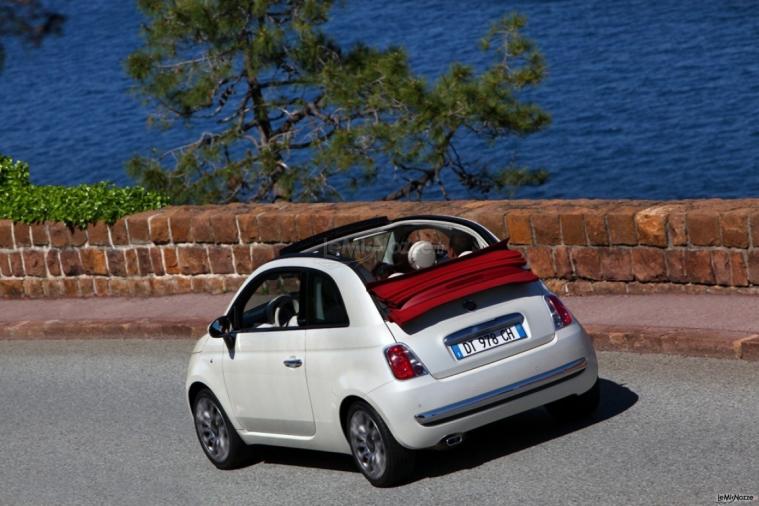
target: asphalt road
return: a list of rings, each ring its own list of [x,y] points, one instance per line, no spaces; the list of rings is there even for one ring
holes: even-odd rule
[[[353,467],[349,456],[271,448],[259,449],[260,461],[238,471],[222,472],[211,466],[200,450],[184,403],[183,382],[188,352],[193,344],[188,341],[5,341],[0,344],[0,505],[122,504],[263,504],[562,504],[715,504],[718,494],[759,494],[759,363],[616,353],[600,353],[603,405],[595,419],[568,427],[557,424],[542,409],[533,411],[476,432],[464,445],[452,451],[423,453],[414,482],[391,490],[373,489]]]

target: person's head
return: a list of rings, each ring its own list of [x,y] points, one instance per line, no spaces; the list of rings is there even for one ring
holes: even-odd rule
[[[458,231],[453,231],[449,240],[448,252],[450,258],[455,258],[459,256],[464,252],[470,252],[474,250],[474,242],[473,237],[465,233]]]

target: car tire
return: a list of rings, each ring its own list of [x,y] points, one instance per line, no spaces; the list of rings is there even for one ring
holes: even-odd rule
[[[371,406],[364,402],[358,401],[351,405],[347,413],[346,422],[346,434],[355,461],[359,469],[371,484],[377,487],[391,487],[405,482],[410,478],[414,467],[414,452],[400,445],[391,433],[382,419]]]
[[[600,403],[600,384],[598,378],[589,390],[582,394],[569,396],[546,405],[547,410],[551,415],[560,420],[578,420],[589,416],[593,414]]]
[[[241,439],[217,399],[209,389],[205,388],[197,393],[193,400],[192,404],[194,423],[198,440],[204,452],[208,458],[217,468],[225,470],[238,468],[245,463],[247,454],[247,446]]]

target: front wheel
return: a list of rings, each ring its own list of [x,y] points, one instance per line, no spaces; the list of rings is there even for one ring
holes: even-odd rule
[[[546,405],[548,412],[557,419],[566,421],[577,420],[590,416],[597,408],[600,403],[600,385],[598,377],[592,387],[586,392],[582,394],[569,396]]]
[[[203,389],[195,397],[193,401],[193,412],[197,437],[208,459],[219,469],[235,469],[244,463],[247,447],[241,439],[230,422],[219,402],[209,389]]]
[[[414,464],[414,453],[400,445],[395,439],[379,415],[367,404],[363,402],[356,402],[350,408],[347,415],[348,438],[354,458],[360,470],[372,485],[379,487],[390,487],[406,481],[412,473]]]

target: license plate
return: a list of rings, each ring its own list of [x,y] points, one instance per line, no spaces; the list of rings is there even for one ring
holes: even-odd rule
[[[451,345],[450,347],[456,358],[460,360],[469,356],[501,346],[505,345],[512,342],[527,338],[528,336],[522,324],[518,324],[511,326],[485,333],[469,340]]]

